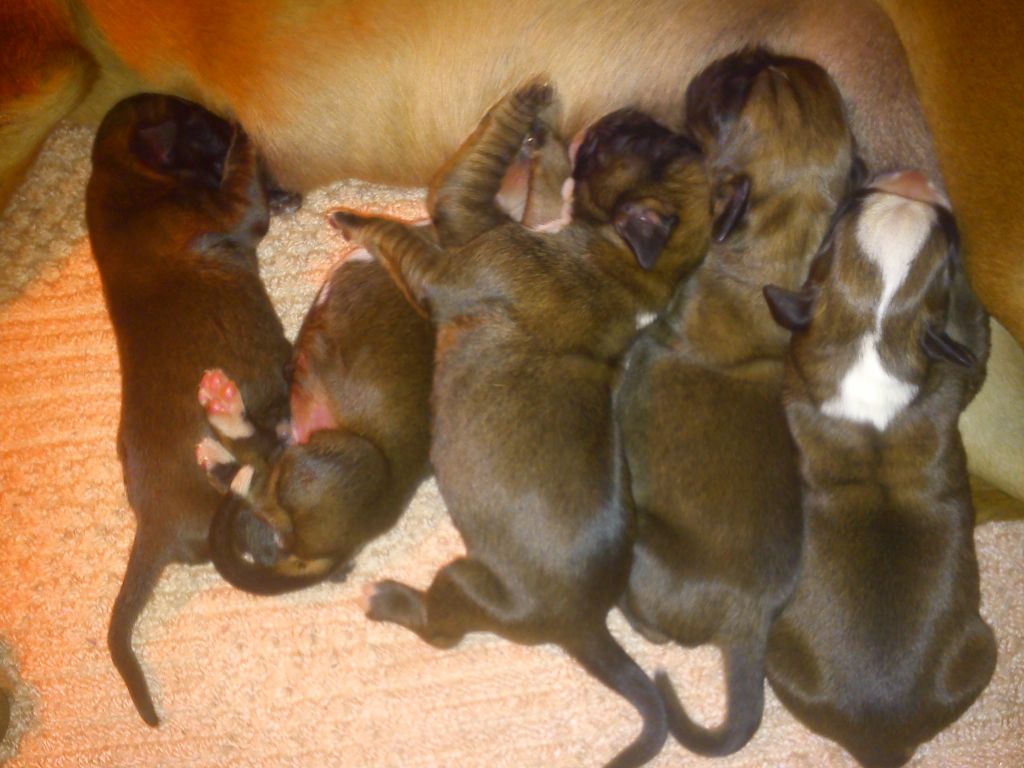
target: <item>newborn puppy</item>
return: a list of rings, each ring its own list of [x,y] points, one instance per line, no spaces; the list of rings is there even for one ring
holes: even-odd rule
[[[785,377],[786,415],[799,451],[805,521],[803,567],[795,595],[771,630],[766,674],[779,697],[808,727],[839,742],[866,766],[899,766],[909,760],[917,746],[957,719],[985,688],[995,667],[996,649],[992,631],[979,615],[979,586],[973,539],[974,515],[957,419],[981,380],[988,343],[986,317],[978,305],[950,304],[950,290],[957,264],[955,224],[944,199],[920,173],[910,172],[875,180],[838,219],[831,242],[816,259],[804,288],[796,293],[772,286],[764,291],[775,318],[793,333]]]
[[[429,471],[429,406],[434,340],[433,326],[411,308],[379,262],[352,257],[334,270],[307,316],[296,341],[291,395],[292,439],[272,460],[229,436],[246,432],[244,405],[236,387],[205,377],[205,404],[214,425],[224,427],[223,414],[232,414],[232,423],[219,437],[230,453],[221,457],[227,468],[211,459],[207,467],[216,474],[228,468],[233,495],[215,518],[210,530],[211,558],[221,574],[236,587],[258,594],[276,594],[307,586],[314,577],[326,577],[351,561],[365,544],[392,528]],[[254,537],[242,535],[245,518],[264,522],[262,547],[255,546]]]
[[[245,398],[257,440],[273,445],[277,425],[288,416],[288,387],[283,371],[291,350],[260,278],[255,249],[269,225],[264,177],[254,151],[245,134],[196,105],[171,97],[142,94],[119,103],[104,119],[94,144],[87,196],[87,219],[90,237],[116,339],[122,376],[122,404],[118,443],[128,500],[137,518],[137,528],[124,580],[113,608],[108,640],[111,654],[143,719],[152,726],[159,723],[143,672],[130,644],[134,625],[164,567],[170,562],[201,563],[208,559],[207,538],[211,520],[222,498],[194,462],[195,445],[211,433],[194,391],[204,369],[215,366],[231,373]]]
[[[651,326],[630,350],[615,403],[639,521],[633,567],[621,608],[636,628],[651,639],[692,646],[712,642],[723,650],[727,674],[728,714],[721,726],[706,730],[690,720],[663,673],[657,679],[667,704],[671,732],[685,747],[705,755],[725,755],[740,749],[758,729],[763,707],[764,655],[769,627],[794,589],[799,558],[801,525],[796,461],[781,402],[785,338],[772,323],[760,291],[766,280],[797,288],[844,192],[853,161],[853,143],[837,88],[818,65],[757,50],[734,54],[711,65],[692,82],[687,93],[687,128],[703,145],[712,191],[715,240],[702,264],[678,291],[666,315]]]
[[[506,165],[551,98],[551,89],[535,84],[498,103],[442,174],[428,201],[442,247],[436,247],[408,227],[395,222],[336,212],[333,222],[381,258],[411,300],[428,311],[437,327],[431,456],[442,494],[468,553],[441,569],[426,593],[390,580],[376,585],[367,616],[404,625],[438,647],[451,647],[469,631],[492,631],[520,643],[557,643],[600,681],[629,700],[645,719],[642,734],[608,765],[637,767],[659,752],[666,736],[663,706],[654,685],[609,633],[605,617],[624,587],[630,563],[632,511],[621,492],[625,474],[615,443],[610,390],[617,359],[635,333],[636,314],[656,310],[668,299],[673,284],[701,258],[708,239],[706,182],[694,146],[648,119],[629,112],[612,115],[596,127],[577,152],[573,222],[557,233],[539,233],[512,222],[493,202]]]

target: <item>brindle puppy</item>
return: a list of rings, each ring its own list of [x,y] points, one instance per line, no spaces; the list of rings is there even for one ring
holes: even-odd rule
[[[380,263],[356,255],[337,268],[319,294],[296,340],[291,400],[292,428],[289,443],[272,457],[246,439],[236,440],[218,429],[226,450],[204,445],[200,458],[218,487],[229,485],[234,492],[210,527],[211,558],[220,573],[235,586],[255,594],[277,594],[307,586],[313,576],[327,577],[349,563],[367,543],[394,526],[429,469],[429,408],[434,342],[433,326],[405,300]],[[570,170],[566,147],[540,122],[529,132],[505,175],[496,202],[528,227],[547,223],[559,217],[562,181]],[[229,377],[221,373],[205,377],[199,393],[214,426],[226,426],[231,433],[248,434],[241,397]],[[419,230],[433,237],[432,229]]]
[[[269,225],[264,174],[246,135],[198,106],[169,96],[140,95],[119,103],[104,119],[93,147],[93,171],[88,185],[87,216],[90,237],[117,343],[122,377],[122,403],[118,445],[128,499],[138,523],[124,581],[113,607],[108,639],[112,657],[143,719],[152,726],[159,723],[146,681],[130,643],[134,624],[165,566],[170,562],[201,563],[208,559],[207,537],[211,520],[222,498],[194,462],[195,445],[210,432],[194,391],[203,370],[214,365],[231,372],[244,394],[258,438],[268,445],[275,443],[274,429],[288,414],[287,384],[283,371],[291,350],[259,276],[255,248]]]
[[[794,589],[799,557],[801,525],[796,460],[780,400],[786,338],[771,322],[760,291],[767,280],[797,288],[846,188],[853,160],[853,144],[837,89],[822,68],[805,60],[779,57],[760,50],[732,55],[712,65],[693,81],[687,92],[688,129],[703,145],[712,188],[715,239],[704,262],[678,291],[666,316],[654,323],[631,350],[616,404],[639,522],[633,567],[622,607],[630,621],[648,638],[690,645],[713,643],[723,649],[727,669],[728,715],[720,727],[705,730],[688,717],[663,673],[657,679],[666,700],[672,734],[686,747],[702,754],[721,755],[736,751],[750,739],[760,723],[763,706],[765,646],[770,625]]]
[[[787,361],[785,388],[786,415],[799,452],[806,529],[802,573],[793,598],[773,627],[767,657],[767,676],[782,701],[810,728],[839,742],[866,766],[899,766],[909,760],[917,746],[957,719],[984,689],[994,671],[996,648],[992,631],[979,614],[979,586],[973,539],[974,518],[962,444],[957,427],[959,415],[981,382],[989,342],[985,314],[976,303],[951,303],[951,287],[957,267],[956,228],[944,198],[918,173],[877,179],[838,220],[832,242],[816,259],[805,287],[798,294],[770,286],[765,293],[777,321],[794,331]]]
[[[214,474],[230,481],[234,494],[215,518],[210,531],[211,557],[221,574],[235,586],[257,594],[276,594],[307,586],[313,577],[326,577],[351,561],[366,544],[395,525],[419,485],[429,473],[429,401],[434,343],[433,327],[408,304],[380,263],[353,257],[336,268],[308,314],[296,342],[291,396],[292,432],[290,444],[272,458],[218,430],[229,453],[207,462]],[[203,389],[205,405],[210,413],[233,415],[227,433],[246,432],[243,400],[231,382],[206,376]],[[267,527],[243,526],[249,520],[261,520]]]
[[[369,605],[369,618],[400,623],[438,647],[450,647],[471,631],[493,631],[520,643],[557,643],[603,683],[628,699],[644,717],[643,732],[610,766],[640,766],[659,752],[666,735],[663,705],[651,681],[610,635],[605,617],[624,587],[630,564],[632,509],[623,500],[624,467],[618,457],[609,393],[617,360],[634,334],[637,313],[657,310],[668,298],[675,282],[701,259],[708,239],[707,188],[697,153],[689,143],[634,112],[612,115],[593,130],[576,155],[574,221],[556,234],[534,232],[510,221],[492,202],[505,167],[551,95],[549,87],[533,86],[518,92],[495,107],[442,175],[428,202],[443,248],[434,247],[411,229],[394,222],[337,212],[333,221],[381,258],[412,300],[429,311],[438,329],[433,395],[433,436],[431,455],[441,491],[468,553],[441,570],[425,593],[393,581],[379,583]]]

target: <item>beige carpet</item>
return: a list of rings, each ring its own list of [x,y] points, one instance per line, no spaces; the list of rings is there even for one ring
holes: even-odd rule
[[[399,529],[369,548],[347,583],[326,585],[284,598],[254,598],[228,588],[210,566],[170,569],[140,624],[136,642],[164,723],[157,731],[142,725],[108,656],[105,641],[108,614],[124,570],[135,523],[125,501],[115,449],[119,388],[116,354],[85,232],[83,195],[91,131],[64,126],[51,138],[31,178],[0,222],[0,657],[18,681],[12,732],[0,747],[0,760],[16,768],[51,766],[261,766],[372,768],[582,768],[599,765],[636,735],[636,713],[551,648],[521,648],[490,635],[476,635],[452,652],[434,651],[403,629],[366,622],[358,605],[365,584],[388,575],[425,586],[433,572],[461,548],[432,483],[422,489]],[[978,703],[956,724],[920,750],[912,766],[1024,767],[1024,523],[993,523],[977,530],[986,616],[998,633],[1000,656],[995,678]],[[323,220],[326,208],[345,203],[412,217],[422,215],[422,192],[344,184],[310,195],[299,214],[275,221],[261,251],[263,273],[290,334],[294,334],[321,280],[347,248]],[[698,759],[670,742],[655,766],[849,766],[855,763],[838,746],[809,734],[769,695],[763,726],[747,749],[721,762]],[[657,648],[642,643],[614,613],[611,627],[649,671],[666,664],[687,703],[710,721],[717,717],[723,700],[716,652]]]

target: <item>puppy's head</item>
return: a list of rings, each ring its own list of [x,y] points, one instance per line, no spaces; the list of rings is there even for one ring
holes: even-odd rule
[[[759,228],[747,213],[760,200],[798,200],[801,206],[827,217],[847,192],[863,179],[860,165],[854,163],[854,147],[838,89],[823,68],[805,59],[779,56],[759,47],[734,53],[709,65],[692,81],[686,92],[685,128],[705,153],[712,189],[713,238],[720,243],[742,227]]]
[[[790,359],[806,381],[813,400],[826,415],[871,424],[881,430],[915,398],[933,361],[942,361],[969,368],[977,363],[973,353],[945,332],[951,282],[959,263],[957,227],[944,196],[920,173],[911,171],[876,178],[839,212],[802,289],[796,293],[770,285],[764,290],[774,320],[794,332]]]
[[[573,171],[573,219],[597,226],[611,226],[643,270],[662,272],[674,279],[698,262],[706,249],[709,223],[707,213],[708,187],[698,148],[688,139],[671,131],[639,111],[626,109],[607,115],[588,129],[576,152]]]
[[[176,97],[154,94],[140,94],[121,101],[105,117],[100,126],[93,148],[93,166],[98,170],[108,169],[122,176],[128,174],[154,184],[183,184],[191,187],[215,189],[221,184],[229,151],[238,134],[238,129],[197,104]]]

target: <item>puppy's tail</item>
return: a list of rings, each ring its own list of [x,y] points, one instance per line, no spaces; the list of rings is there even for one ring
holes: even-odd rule
[[[563,646],[588,672],[609,688],[623,696],[637,709],[643,720],[643,727],[640,735],[611,761],[604,768],[633,768],[643,765],[655,757],[663,748],[668,732],[664,704],[652,681],[639,665],[628,655],[603,623],[581,640]]]
[[[664,700],[668,716],[669,728],[674,737],[686,748],[698,754],[708,756],[722,756],[734,753],[747,743],[759,727],[762,718],[764,699],[764,657],[765,641],[756,641],[747,645],[734,646],[726,650],[725,657],[728,705],[726,718],[721,725],[711,729],[700,726],[691,719],[679,699],[667,674],[661,670],[655,675],[655,682]]]
[[[123,582],[114,604],[108,631],[108,646],[114,664],[121,675],[138,712],[147,725],[156,727],[159,723],[147,681],[132,646],[132,637],[135,624],[168,561],[165,548],[158,545],[158,538],[150,535],[140,526],[136,533]]]
[[[318,583],[333,575],[342,562],[331,558],[307,560],[286,554],[272,553],[274,562],[267,564],[259,561],[251,551],[247,554],[239,551],[235,542],[235,530],[243,523],[244,503],[236,497],[230,497],[214,515],[208,536],[211,560],[222,577],[234,587],[256,595],[276,595],[298,590]]]

